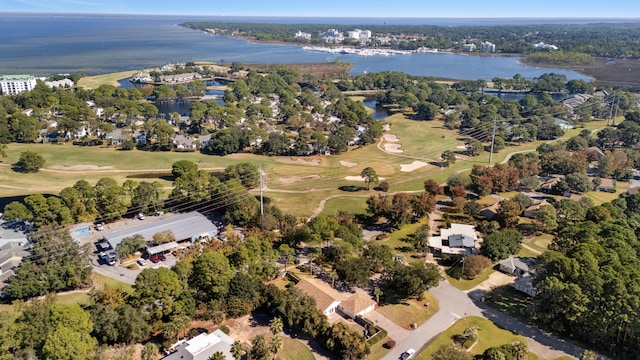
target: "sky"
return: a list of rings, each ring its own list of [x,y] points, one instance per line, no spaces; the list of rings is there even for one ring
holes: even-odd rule
[[[515,17],[534,18],[640,18],[640,1],[626,0],[583,0],[579,1],[551,0],[522,1],[518,0],[370,0],[322,0],[318,1],[296,0],[100,0],[0,0],[0,12],[59,13],[128,14],[163,15],[234,16],[320,17],[433,18],[511,18]]]

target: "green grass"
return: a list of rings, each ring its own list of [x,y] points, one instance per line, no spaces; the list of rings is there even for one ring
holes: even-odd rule
[[[471,327],[477,327],[481,330],[478,331],[479,339],[478,343],[473,347],[469,353],[473,355],[477,355],[481,354],[487,349],[516,341],[520,341],[526,344],[526,339],[507,330],[500,329],[490,321],[486,319],[478,317],[466,317],[459,320],[441,334],[422,352],[416,356],[416,360],[427,360],[431,359],[433,354],[440,346],[448,344],[452,342],[452,337],[456,335],[463,334],[465,329]]]
[[[371,352],[370,353],[367,357],[368,360],[378,360],[383,358],[389,351],[389,350],[382,346],[388,341],[392,339],[389,337],[385,337],[387,338],[383,339],[375,344],[370,348]]]
[[[523,246],[517,254],[517,256],[524,258],[535,258],[540,255],[536,253],[535,253],[528,249],[524,247]]]
[[[593,200],[593,201],[596,206],[617,199],[619,195],[626,192],[626,189],[622,190],[620,188],[614,193],[603,192],[597,191],[591,191],[584,194],[587,197]]]
[[[455,287],[461,290],[469,290],[473,288],[488,279],[489,277],[496,270],[489,268],[471,280],[462,279],[458,280],[458,279],[447,276],[449,283]]]
[[[411,299],[398,304],[389,304],[381,306],[377,309],[378,312],[396,324],[406,329],[411,329],[411,324],[415,323],[419,326],[430,318],[439,311],[439,304],[437,299],[433,295],[428,292],[425,292],[425,302],[420,302],[415,299]],[[427,307],[423,305],[428,301],[430,305]]]
[[[504,285],[493,289],[489,295],[485,297],[488,303],[502,312],[520,319],[526,322],[530,322],[526,310],[531,304],[531,298],[523,293],[508,285]]]
[[[358,197],[354,197],[349,195],[339,197],[328,200],[325,204],[324,211],[321,213],[324,215],[333,215],[337,213],[341,210],[347,210],[350,212],[357,214],[361,214],[366,213],[367,209],[366,201],[369,195],[363,195]]]
[[[299,340],[291,338],[287,336],[281,336],[283,342],[283,346],[281,351],[277,353],[277,358],[289,360],[314,360],[315,358],[311,350],[304,343]]]
[[[549,234],[543,234],[533,238],[533,239],[527,242],[528,246],[541,252],[543,252],[547,250],[553,239],[553,235]]]
[[[413,255],[417,255],[413,247],[410,243],[403,241],[403,239],[407,238],[411,234],[415,233],[420,226],[428,224],[428,219],[424,217],[420,222],[412,224],[408,224],[401,227],[401,229],[395,231],[390,234],[388,239],[377,242],[380,244],[384,244],[390,247],[393,251],[403,253],[408,256]],[[407,260],[411,260],[408,257]]]
[[[117,87],[121,85],[119,85],[118,80],[130,77],[139,72],[139,70],[134,70],[130,71],[127,71],[107,74],[95,76],[90,76],[82,78],[78,83],[77,86],[88,89],[95,89],[102,85],[112,85]]]
[[[130,294],[133,294],[133,286],[130,284],[122,282],[116,279],[111,278],[94,272],[92,275],[95,285],[100,288],[105,286],[114,287],[120,287],[124,291]]]

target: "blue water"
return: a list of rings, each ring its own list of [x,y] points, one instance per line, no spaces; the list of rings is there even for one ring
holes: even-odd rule
[[[256,63],[307,63],[340,60],[354,64],[351,74],[389,70],[400,71],[415,75],[474,80],[479,79],[490,80],[495,77],[510,78],[518,72],[527,78],[534,78],[546,73],[553,72],[566,75],[568,79],[589,79],[577,72],[561,69],[539,68],[521,65],[516,57],[486,57],[445,54],[422,54],[364,57],[352,55],[337,55],[306,51],[297,46],[289,45],[255,44],[242,40],[216,36],[178,26],[181,22],[222,19],[202,18],[111,16],[83,15],[30,15],[0,14],[0,74],[29,74],[44,76],[54,73],[67,73],[83,71],[90,75],[147,68],[173,62],[206,61]],[[387,23],[407,23],[449,25],[495,24],[500,20],[494,19],[389,19]],[[297,22],[317,23],[324,19],[264,18],[221,18],[228,21]],[[381,23],[382,19],[340,19],[331,21],[356,24]]]

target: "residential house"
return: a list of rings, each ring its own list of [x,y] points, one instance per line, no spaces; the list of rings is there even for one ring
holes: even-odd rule
[[[629,187],[627,190],[627,195],[629,196],[634,195],[640,193],[640,186],[637,186],[633,187]]]
[[[582,151],[587,157],[590,161],[596,161],[605,156],[605,153],[599,148],[595,146],[591,146],[591,147],[586,148]]]
[[[16,242],[9,242],[0,247],[0,273],[4,273],[17,267],[22,263],[22,259],[30,255],[30,253],[24,249],[24,248],[20,243]]]
[[[523,259],[519,257],[510,256],[510,257],[499,262],[499,266],[500,270],[505,273],[519,277],[521,277],[528,273],[532,272],[534,263],[532,259]]]
[[[335,313],[344,297],[334,289],[327,284],[320,280],[314,279],[301,279],[296,285],[296,287],[309,296],[315,299],[317,309],[323,312],[327,317]]]
[[[296,32],[298,33],[295,33],[294,37],[297,38],[307,39],[311,39],[312,35],[308,33],[300,31]]]
[[[439,236],[429,237],[429,246],[434,252],[442,254],[461,255],[470,255],[475,252],[478,237],[473,226],[464,224],[451,224],[450,229],[441,229]]]
[[[500,204],[501,203],[497,202],[480,210],[479,215],[488,220],[490,220],[497,215],[498,211],[500,208]]]
[[[354,295],[342,294],[337,291],[321,280],[315,279],[302,279],[295,286],[307,295],[313,297],[316,301],[316,307],[327,316],[329,316],[339,311],[351,318],[358,316],[362,316],[374,310],[376,303],[367,295],[358,290]]]
[[[500,262],[499,267],[502,272],[516,276],[517,278],[514,282],[509,284],[517,290],[527,294],[532,297],[536,295],[536,290],[533,285],[533,281],[535,273],[535,261],[532,259],[524,259],[517,257],[510,256],[510,257]]]
[[[557,184],[563,180],[563,177],[552,177],[546,181],[542,186],[541,184],[540,191],[542,191],[548,193],[552,192],[554,188]]]
[[[566,99],[563,101],[563,105],[566,107],[571,111],[573,111],[577,106],[581,105],[591,98],[594,95],[586,94],[575,94],[570,97]]]
[[[557,50],[559,49],[556,45],[546,44],[542,42],[534,44],[531,46],[536,49],[553,50]]]
[[[569,130],[574,128],[575,126],[567,121],[559,118],[554,118],[554,123],[563,130]]]
[[[550,205],[552,205],[550,203],[545,200],[541,200],[536,202],[532,205],[525,209],[523,215],[528,218],[533,218],[533,214],[539,209],[543,206]]]
[[[174,352],[163,358],[165,360],[208,360],[217,352],[221,352],[226,359],[233,359],[234,358],[231,352],[231,347],[234,342],[234,340],[219,329],[209,334],[203,333],[175,347]]]

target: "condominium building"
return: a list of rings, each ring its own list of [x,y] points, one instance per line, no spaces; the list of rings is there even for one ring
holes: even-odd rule
[[[476,50],[476,45],[472,43],[468,43],[463,45],[463,51],[466,52],[472,52]]]
[[[30,75],[0,75],[0,92],[4,95],[13,95],[21,93],[25,91],[29,91],[34,89],[36,84],[36,78]]]
[[[490,42],[486,41],[484,42],[482,42],[480,46],[480,52],[485,53],[494,53],[496,50],[496,45]]]

